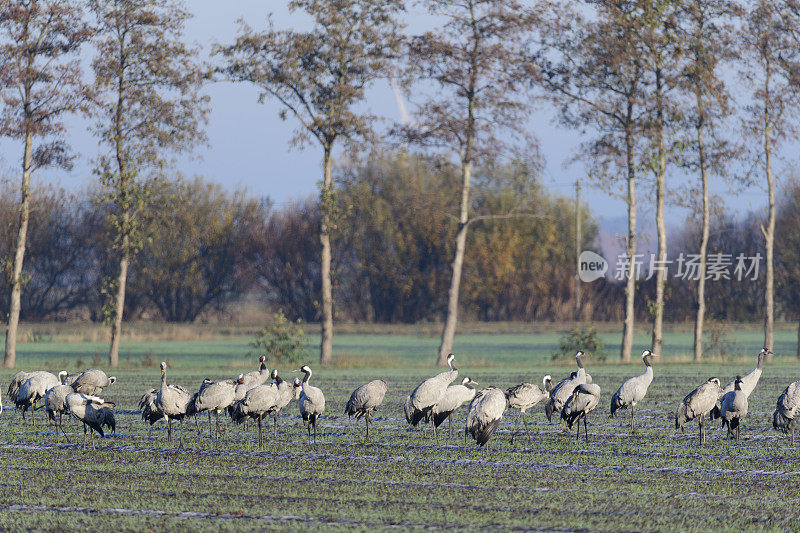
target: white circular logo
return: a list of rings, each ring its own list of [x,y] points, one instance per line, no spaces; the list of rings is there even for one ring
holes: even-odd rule
[[[579,265],[578,272],[580,280],[587,283],[603,277],[608,270],[608,263],[603,257],[591,251],[583,251],[579,257]]]

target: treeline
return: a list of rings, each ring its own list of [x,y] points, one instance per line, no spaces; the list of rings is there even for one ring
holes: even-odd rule
[[[143,245],[132,261],[125,304],[126,316],[178,322],[193,321],[207,313],[228,313],[231,305],[248,298],[284,311],[289,318],[319,321],[319,209],[314,199],[279,206],[198,179],[154,180],[142,221]],[[336,169],[341,186],[336,195],[333,277],[337,316],[342,320],[409,323],[441,319],[445,304],[457,221],[449,214],[448,191],[458,179],[458,168],[444,160],[391,151]],[[562,320],[574,317],[574,248],[563,243],[575,243],[574,201],[548,193],[526,165],[512,164],[478,168],[475,178],[482,192],[474,198],[477,213],[524,205],[526,211],[509,218],[477,221],[470,235],[462,308],[465,315],[476,320]],[[96,191],[69,192],[54,186],[36,187],[33,194],[22,316],[26,320],[81,318],[101,322],[107,314],[108,291],[112,290],[116,260],[108,255],[115,234],[108,221],[109,203]],[[598,317],[615,316],[620,291],[599,282],[584,289],[585,305]],[[7,258],[13,248],[12,228],[18,213],[8,184],[4,184],[0,204],[0,254]],[[589,248],[598,231],[584,205],[584,245]],[[0,294],[8,295],[8,278],[1,278]],[[0,299],[0,312],[8,312],[8,298]]]

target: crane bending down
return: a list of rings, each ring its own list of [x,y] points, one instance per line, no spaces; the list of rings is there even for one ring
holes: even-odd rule
[[[494,387],[489,387],[478,392],[470,404],[465,430],[465,438],[467,432],[473,437],[478,445],[482,447],[488,442],[499,425],[508,406],[508,401],[505,394],[501,389]]]
[[[114,404],[110,402],[106,402],[101,398],[74,392],[68,395],[65,401],[69,412],[84,424],[84,433],[83,446],[84,450],[86,446],[85,439],[86,433],[88,428],[90,435],[92,449],[95,449],[93,437],[93,432],[97,432],[104,437],[103,425],[115,430],[115,422],[113,410]]]
[[[784,434],[791,433],[791,443],[794,444],[795,423],[794,421],[798,408],[800,408],[800,381],[796,381],[788,386],[779,397],[777,401],[776,408],[773,414],[773,427],[778,430],[782,431]]]
[[[595,384],[582,384],[575,387],[571,395],[567,400],[561,412],[561,417],[566,423],[570,430],[576,422],[577,426],[576,440],[579,440],[580,422],[582,419],[584,423],[584,431],[587,444],[588,442],[588,431],[587,424],[588,414],[595,409],[599,402],[601,390],[599,386]]]
[[[353,392],[345,407],[345,413],[350,417],[356,416],[356,420],[363,417],[365,419],[366,429],[365,441],[369,441],[369,426],[373,412],[381,405],[388,390],[388,384],[383,380],[377,379],[358,387]]]
[[[516,435],[517,427],[520,416],[523,422],[526,433],[528,433],[528,429],[527,422],[525,418],[525,412],[539,403],[548,401],[552,387],[552,379],[550,375],[544,375],[541,386],[525,382],[506,390],[506,395],[509,402],[509,408],[519,409],[519,414],[515,421],[511,440],[512,444]]]
[[[472,400],[475,396],[476,392],[474,386],[479,384],[468,377],[465,377],[460,384],[448,386],[442,397],[433,408],[431,411],[434,427],[438,428],[443,423],[445,419],[449,419],[449,434],[452,439],[452,414],[463,404]]]
[[[649,350],[642,351],[642,359],[645,365],[645,372],[641,375],[626,380],[612,396],[610,412],[612,419],[618,410],[630,407],[631,418],[630,419],[631,431],[635,433],[634,412],[635,406],[644,398],[653,379],[652,359],[659,356],[654,354]]]
[[[712,377],[688,394],[678,406],[675,417],[675,428],[683,430],[686,423],[696,418],[699,420],[700,436],[700,444],[704,444],[705,438],[703,426],[704,416],[710,412],[715,405],[721,389],[720,385],[720,381],[717,377]]]

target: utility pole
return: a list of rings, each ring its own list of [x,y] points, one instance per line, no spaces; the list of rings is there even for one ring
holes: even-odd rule
[[[575,306],[575,320],[579,320],[581,300],[580,287],[581,281],[579,277],[580,266],[579,261],[581,251],[582,239],[580,196],[580,180],[576,178],[575,187],[576,192],[575,215],[575,226],[576,230],[575,235],[575,251],[576,267],[574,296]]]

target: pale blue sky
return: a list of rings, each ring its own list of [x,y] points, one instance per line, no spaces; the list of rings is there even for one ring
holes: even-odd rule
[[[320,173],[319,152],[313,145],[303,150],[291,148],[289,143],[295,124],[291,119],[283,123],[278,117],[278,106],[272,102],[257,104],[257,92],[253,87],[220,83],[207,86],[212,106],[208,128],[209,146],[199,147],[198,158],[180,158],[176,163],[177,169],[189,176],[200,175],[233,188],[241,186],[257,196],[268,196],[279,204],[314,194]],[[237,19],[242,18],[255,28],[264,28],[268,10],[272,8],[276,27],[296,27],[304,25],[305,19],[289,14],[283,2],[265,2],[261,0],[191,0],[188,5],[195,16],[187,29],[187,40],[199,43],[206,54],[214,42],[230,42],[236,35]],[[564,162],[572,157],[579,137],[553,124],[552,116],[545,106],[535,112],[530,124],[541,141],[542,153],[546,157],[545,184],[560,193],[572,195],[574,181],[584,170],[575,164],[565,168]],[[79,187],[92,182],[90,159],[96,152],[96,143],[87,130],[88,122],[74,118],[70,123],[68,141],[80,155],[73,172],[49,171],[41,173],[36,180],[59,181],[66,186]],[[596,215],[609,219],[625,215],[625,204],[596,190],[584,189],[584,197]],[[392,120],[400,119],[394,95],[388,84],[382,83],[370,92],[368,104],[371,110]],[[18,178],[19,146],[6,140],[1,143],[0,171],[15,182]],[[727,196],[726,201],[732,208],[742,211],[763,205],[763,193],[756,189],[745,195]],[[684,210],[673,206],[669,211],[671,225],[682,224],[686,214]],[[411,29],[422,27],[428,19],[423,13],[411,12]],[[715,185],[716,192],[725,193],[724,188]]]

